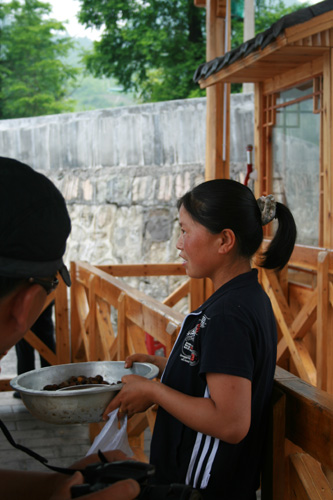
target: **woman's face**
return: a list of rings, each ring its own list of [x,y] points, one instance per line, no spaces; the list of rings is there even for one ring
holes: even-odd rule
[[[179,238],[176,245],[177,249],[180,250],[180,257],[184,260],[183,264],[186,270],[187,275],[193,278],[202,278],[207,277],[213,279],[214,275],[218,269],[220,262],[218,250],[221,244],[221,235],[211,233],[202,225],[193,219],[182,205],[179,211],[179,220],[181,231]]]

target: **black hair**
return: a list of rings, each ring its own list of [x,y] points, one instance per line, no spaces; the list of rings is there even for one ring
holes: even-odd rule
[[[236,237],[240,254],[245,257],[250,258],[257,252],[263,240],[263,233],[260,208],[251,190],[246,186],[236,181],[228,179],[215,179],[203,183],[195,187],[180,198],[177,203],[178,211],[182,205],[193,219],[200,223],[213,234],[218,234],[224,229],[231,229]],[[293,250],[297,233],[294,219],[289,209],[277,201],[275,217],[278,221],[278,230],[264,254],[259,266],[270,269],[282,269],[287,263]]]

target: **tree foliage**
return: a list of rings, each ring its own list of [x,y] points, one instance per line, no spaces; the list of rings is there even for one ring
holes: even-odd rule
[[[126,91],[132,90],[145,102],[187,98],[206,95],[192,79],[195,70],[205,59],[206,41],[205,18],[206,14],[205,9],[194,7],[194,0],[80,0],[80,8],[79,21],[88,27],[104,28],[104,32],[100,41],[94,43],[94,52],[86,57],[87,69],[96,76],[115,77]],[[282,0],[256,0],[255,17],[255,33],[263,31],[283,16],[304,6],[295,0],[295,4],[287,8]],[[242,0],[238,0],[238,15],[232,19],[232,48],[243,43],[243,11]]]
[[[0,22],[0,86],[0,115],[2,119],[34,116],[59,113],[73,110],[73,104],[68,97],[69,87],[76,75],[77,70],[62,61],[73,44],[70,38],[62,35],[65,29],[61,22],[47,18],[51,11],[50,4],[36,0],[26,0],[22,3],[16,0],[3,4]]]
[[[300,2],[296,0],[293,4],[288,7],[284,4],[283,0],[255,0],[255,34],[263,32],[282,17],[288,14],[296,11],[309,5],[307,2],[300,3]],[[243,18],[236,16],[232,21],[231,42],[232,48],[239,46],[243,41]]]
[[[205,11],[194,6],[193,0],[82,0],[79,21],[89,27],[105,27],[101,40],[94,43],[94,54],[87,57],[87,68],[96,76],[116,77],[126,91],[131,90],[139,94],[143,101],[160,101],[204,95],[192,80],[194,69],[205,59]]]

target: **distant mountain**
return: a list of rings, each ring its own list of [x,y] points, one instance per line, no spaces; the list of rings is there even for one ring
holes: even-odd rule
[[[83,111],[106,108],[115,107],[127,106],[136,104],[137,102],[132,94],[124,92],[115,79],[109,78],[96,78],[87,74],[81,59],[83,52],[91,50],[93,42],[88,38],[75,38],[76,48],[72,50],[66,60],[72,65],[78,67],[82,68],[82,75],[78,79],[77,86],[72,92],[70,97],[78,102],[75,109],[76,112]]]

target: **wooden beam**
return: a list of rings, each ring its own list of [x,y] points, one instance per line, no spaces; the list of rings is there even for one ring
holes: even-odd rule
[[[333,495],[332,490],[320,464],[309,455],[302,453],[297,453],[290,456],[290,483],[289,487],[291,492],[292,498],[296,500],[331,500]]]
[[[294,45],[287,45],[287,39],[282,35],[262,50],[258,49],[251,53],[245,58],[241,58],[217,72],[204,79],[200,80],[199,83],[201,88],[207,88],[220,82],[256,82],[268,80],[280,74],[304,64],[309,63],[320,57],[325,53],[329,51],[328,47],[310,47]]]
[[[333,21],[333,11],[328,11],[321,15],[317,16],[306,22],[295,25],[285,29],[284,34],[287,40],[288,44],[298,42],[303,39],[319,33],[324,31],[332,29]]]
[[[186,273],[183,264],[172,263],[170,264],[138,264],[128,265],[124,264],[114,265],[105,265],[97,266],[95,267],[113,276],[123,277],[128,276],[134,277],[135,276],[153,276],[176,275],[186,275]]]
[[[52,365],[56,365],[57,363],[57,357],[55,353],[45,345],[43,341],[39,338],[30,330],[25,334],[24,338],[36,351]]]
[[[190,279],[187,279],[186,282],[180,285],[165,299],[163,300],[163,304],[168,305],[166,306],[172,307],[176,304],[183,298],[190,293]]]
[[[320,56],[302,65],[298,65],[290,70],[288,70],[278,74],[271,78],[265,80],[263,84],[263,93],[267,94],[282,90],[290,87],[305,79],[310,79],[315,77],[321,74],[323,70],[323,58],[324,57]]]

